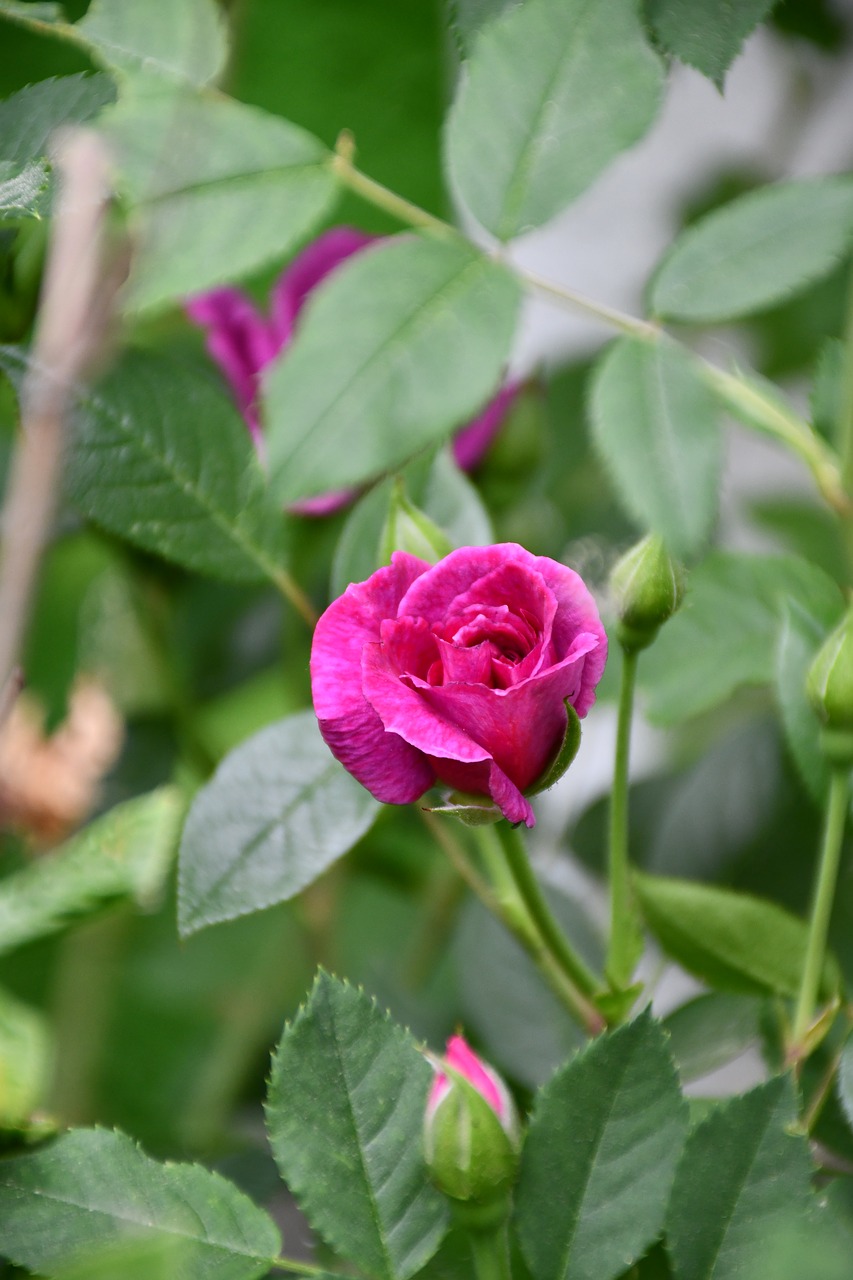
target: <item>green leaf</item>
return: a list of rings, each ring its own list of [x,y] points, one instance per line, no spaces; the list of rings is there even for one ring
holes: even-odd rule
[[[654,722],[673,725],[723,702],[742,685],[770,685],[775,679],[775,651],[786,600],[791,600],[819,618],[841,606],[840,589],[817,567],[795,557],[714,552],[690,573],[684,607],[662,630],[654,645],[643,656],[639,677],[647,698],[647,712]]]
[[[422,1151],[423,1116],[432,1071],[408,1032],[393,1024],[364,994],[320,972],[307,1004],[285,1031],[275,1055],[267,1109],[269,1137],[278,1167],[310,1222],[336,1252],[366,1272],[384,1280],[404,1280],[419,1270],[435,1252],[448,1226],[445,1202],[429,1181]]]
[[[134,1236],[146,1241],[178,1239],[187,1245],[184,1275],[202,1280],[248,1280],[265,1275],[280,1246],[279,1232],[270,1218],[227,1180],[195,1164],[160,1164],[144,1154],[126,1135],[102,1130],[82,1129],[69,1132],[39,1152],[0,1163],[0,1216],[4,1224],[3,1251],[13,1262],[51,1277],[76,1258]]]
[[[87,915],[116,900],[131,898],[145,906],[158,898],[172,863],[184,801],[178,789],[165,787],[114,807],[56,850],[0,881],[0,955],[31,940],[56,932],[76,917]]]
[[[287,528],[285,518],[269,493],[246,426],[228,395],[200,370],[161,353],[128,350],[94,388],[83,390],[74,416],[73,441],[65,476],[66,491],[82,513],[102,526],[141,547],[198,572],[234,582],[275,581],[287,560]],[[26,355],[13,348],[0,348],[0,368],[19,380],[26,366]]]
[[[721,91],[727,70],[738,55],[746,38],[770,12],[777,0],[703,0],[698,4],[693,0],[645,0],[645,14],[660,45],[683,62],[696,68],[713,81]]]
[[[213,0],[148,0],[142,6],[122,0],[93,0],[86,14],[75,26],[75,33],[87,44],[99,61],[120,72],[153,74],[203,85],[214,79],[223,67],[227,52],[225,25],[221,12]]]
[[[815,430],[828,440],[834,440],[838,433],[844,410],[844,392],[846,361],[846,352],[844,343],[838,339],[828,338],[821,347],[814,373],[814,381],[810,398],[811,419]]]
[[[764,1247],[799,1214],[805,1215],[810,1205],[811,1165],[806,1137],[790,1135],[789,1127],[797,1117],[792,1078],[787,1074],[717,1107],[689,1136],[675,1180],[665,1228],[676,1280],[735,1280],[744,1275],[744,1262],[757,1260],[756,1249]]]
[[[364,482],[399,466],[422,449],[441,440],[480,409],[498,384],[514,331],[519,300],[518,284],[504,268],[463,242],[430,240],[407,235],[362,251],[330,276],[312,295],[294,341],[272,367],[265,381],[265,416],[272,485],[282,502]]]
[[[660,1233],[675,1170],[687,1130],[687,1112],[661,1026],[646,1012],[633,1022],[593,1042],[559,1071],[538,1097],[523,1150],[522,1165],[516,1196],[516,1224],[522,1251],[535,1280],[611,1280],[645,1252]]]
[[[707,537],[716,515],[722,447],[716,402],[697,369],[695,360],[682,348],[664,339],[654,344],[625,337],[611,347],[598,368],[592,388],[591,413],[595,441],[626,509],[645,528],[661,535],[674,554],[685,557],[696,551]]]
[[[230,754],[193,802],[180,845],[179,926],[184,936],[208,925],[273,905],[296,895],[358,841],[371,826],[381,806],[334,758],[320,735],[314,712],[306,711],[264,728]]]
[[[677,1066],[682,1083],[690,1083],[731,1062],[761,1040],[762,1001],[749,997],[713,992],[700,995],[680,1006],[665,1018],[663,1024],[670,1036],[669,1047]]]
[[[20,1002],[7,992],[0,988],[0,1129],[25,1128],[33,1111],[42,1104],[49,1081],[53,1045],[47,1022],[40,1012]]]
[[[103,129],[116,154],[118,168],[129,200],[136,253],[124,300],[131,309],[155,308],[244,275],[293,250],[331,210],[338,189],[327,149],[307,132],[280,118],[225,98],[202,97],[189,91],[149,91],[129,94],[104,122]]]
[[[772,993],[793,997],[798,993],[805,958],[808,934],[808,925],[774,903],[728,889],[685,880],[634,873],[634,884],[637,900],[647,924],[666,953],[693,974],[720,990],[749,995]],[[824,977],[824,990],[836,990],[840,979],[834,959],[827,961]]]
[[[0,161],[0,221],[19,218],[23,216],[37,216],[44,205],[44,197],[49,187],[49,171],[46,162],[37,160],[20,167],[9,161]]]
[[[63,28],[63,34],[70,30],[64,20],[64,14],[61,4],[48,2],[40,3],[31,3],[24,0],[0,0],[0,18],[4,17],[26,26],[46,24],[59,26]]]
[[[776,303],[826,275],[846,253],[853,238],[853,180],[846,177],[831,177],[765,187],[747,194],[712,212],[682,233],[664,259],[652,283],[650,305],[654,313],[666,318],[697,322],[718,322],[747,315]]]
[[[57,128],[67,124],[87,122],[115,99],[115,89],[108,75],[99,73],[94,75],[73,75],[48,79],[26,87],[0,102],[0,160],[21,164],[47,156],[51,137]],[[39,7],[27,4],[28,11]]]
[[[463,56],[467,56],[470,52],[480,28],[497,17],[508,8],[512,0],[448,0],[448,12],[450,25]]]
[[[825,798],[829,782],[830,769],[820,745],[820,722],[806,696],[806,678],[810,667],[829,630],[839,621],[843,610],[841,600],[832,615],[817,619],[792,600],[783,610],[783,621],[777,650],[775,691],[787,744],[802,779],[816,803],[821,804]]]
[[[403,473],[412,498],[446,534],[455,547],[487,545],[495,540],[488,513],[475,487],[456,464],[449,449],[441,449],[427,468],[423,457],[414,460]],[[380,566],[379,546],[394,480],[388,477],[376,485],[354,505],[343,527],[333,558],[330,592],[333,598],[342,594],[350,583],[364,581]]]
[[[447,160],[451,183],[470,212],[496,237],[505,241],[547,222],[577,198],[616,156],[643,136],[657,113],[663,82],[662,63],[647,43],[632,0],[530,0],[483,29],[463,74],[448,124]]]

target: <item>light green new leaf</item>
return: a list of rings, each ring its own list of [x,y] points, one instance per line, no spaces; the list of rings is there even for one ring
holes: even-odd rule
[[[501,240],[508,240],[553,218],[583,192],[615,156],[641,138],[656,115],[663,82],[662,63],[647,43],[633,0],[532,0],[482,29],[460,80],[459,91],[448,122],[447,163],[453,188],[480,223]]]
[[[181,840],[179,890],[179,927],[183,934],[293,898],[363,836],[379,813],[380,804],[335,761],[320,734],[313,711],[305,711],[262,729],[225,758],[211,781],[196,795]]]
[[[776,0],[702,0],[697,5],[696,0],[645,0],[645,14],[661,46],[684,62],[696,68],[709,78],[721,89],[728,69],[739,53],[746,38],[768,14]]]
[[[388,1280],[405,1280],[421,1269],[436,1250],[447,1228],[446,1203],[429,1181],[423,1155],[423,1117],[432,1070],[407,1032],[392,1023],[364,994],[320,972],[307,1004],[285,1031],[275,1055],[267,1108],[270,1142],[279,1169],[310,1222],[335,1251],[372,1276]]]
[[[675,1170],[687,1131],[687,1112],[663,1030],[646,1012],[635,1021],[595,1041],[564,1066],[539,1094],[526,1139],[516,1194],[516,1226],[524,1257],[535,1280],[611,1280],[645,1252],[660,1233]]]
[[[43,1102],[52,1063],[52,1041],[49,1027],[43,1014],[19,1001],[6,991],[0,989],[0,1129],[13,1129],[26,1126],[34,1110]]]
[[[195,1164],[160,1164],[144,1154],[130,1138],[112,1131],[79,1129],[70,1131],[39,1152],[0,1162],[0,1219],[3,1223],[3,1253],[14,1262],[51,1278],[77,1259],[133,1237],[146,1241],[182,1241],[182,1275],[195,1280],[252,1280],[266,1274],[280,1247],[280,1236],[272,1220],[229,1181]]]
[[[131,309],[154,308],[244,275],[289,252],[328,214],[338,190],[327,149],[310,134],[283,119],[229,99],[203,97],[188,91],[153,91],[137,84],[105,121],[103,129],[116,155],[117,167],[130,204],[136,254],[124,300]]]
[[[423,239],[407,235],[362,251],[337,271],[313,293],[295,338],[265,379],[264,409],[273,488],[283,502],[363,482],[402,464],[425,447],[438,442],[480,409],[500,379],[514,331],[519,300],[518,284],[505,269],[465,243]]]
[[[592,388],[591,413],[595,441],[626,509],[644,528],[659,534],[675,554],[684,558],[697,550],[707,537],[716,515],[722,448],[716,401],[699,373],[695,360],[682,348],[664,339],[654,344],[625,337],[613,345],[599,365]]]
[[[762,1002],[756,998],[717,992],[711,992],[694,997],[668,1015],[663,1024],[670,1036],[669,1047],[677,1066],[682,1083],[689,1083],[706,1075],[727,1064],[761,1041],[761,1022]]]
[[[719,990],[748,995],[774,993],[790,997],[798,994],[809,936],[807,924],[774,903],[742,893],[693,881],[635,873],[634,884],[637,901],[646,923],[666,953],[693,974]],[[836,963],[830,957],[825,966],[823,986],[827,992],[838,990],[839,977]]]
[[[675,1280],[741,1280],[747,1263],[754,1263],[769,1241],[812,1208],[810,1189],[811,1165],[806,1137],[788,1132],[797,1115],[791,1075],[785,1075],[718,1106],[690,1135],[678,1168],[667,1217],[666,1234]]]
[[[179,790],[165,787],[116,806],[50,854],[0,881],[0,954],[32,940],[57,931],[76,918],[87,915],[116,900],[133,899],[144,905],[158,898],[172,864],[184,802]]]
[[[24,2],[24,0],[0,0],[0,18],[5,17],[22,25],[27,26],[56,25],[65,29],[69,29],[64,21],[64,14],[61,4],[49,2],[39,3]]]
[[[853,1037],[849,1037],[844,1045],[839,1066],[837,1081],[837,1092],[849,1126],[853,1129]]]
[[[64,478],[67,494],[87,517],[135,544],[193,570],[232,582],[275,581],[287,558],[287,529],[285,517],[270,495],[246,426],[230,398],[211,376],[160,353],[127,350],[96,387],[82,391],[74,416],[73,441]],[[26,354],[15,348],[0,348],[0,367],[18,382],[26,366]]]
[[[86,14],[75,26],[75,34],[86,43],[99,61],[121,72],[163,76],[202,85],[214,79],[223,67],[227,52],[225,25],[221,11],[214,0],[147,0],[142,4],[119,0],[93,0]]]
[[[853,178],[831,177],[764,187],[717,209],[683,232],[664,259],[651,285],[650,307],[655,314],[671,319],[706,323],[733,319],[769,306],[797,292],[829,272],[845,254],[853,240]]]
[[[774,657],[786,599],[791,600],[816,617],[826,616],[841,605],[840,589],[816,566],[792,556],[769,556],[719,552],[710,555],[690,573],[685,601],[679,613],[664,627],[654,645],[643,656],[638,677],[647,696],[647,714],[657,723],[673,725],[723,702],[742,685],[771,685],[776,674]]]
[[[829,782],[830,769],[820,745],[820,722],[806,696],[806,678],[810,667],[827,633],[840,619],[844,607],[839,599],[837,608],[821,618],[816,618],[792,600],[783,608],[783,619],[776,656],[775,693],[788,748],[805,784],[816,803],[821,804],[825,798]]]

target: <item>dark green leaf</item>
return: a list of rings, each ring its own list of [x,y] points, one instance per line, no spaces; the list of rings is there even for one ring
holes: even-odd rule
[[[458,95],[450,116],[447,139],[448,166],[453,186],[480,224],[503,241],[547,222],[580,195],[615,156],[641,138],[656,115],[663,82],[662,65],[647,43],[633,3],[627,0],[530,0],[483,29],[461,79]]]
[[[843,412],[846,357],[845,344],[838,339],[830,338],[822,346],[814,374],[814,382],[810,399],[811,418],[814,428],[826,439],[833,440],[838,434]]]
[[[289,122],[226,98],[204,98],[189,91],[128,94],[104,123],[131,206],[136,255],[124,300],[132,308],[152,308],[244,275],[291,251],[328,214],[338,190],[325,147],[308,133]]]
[[[173,860],[184,802],[177,788],[165,787],[114,807],[56,850],[0,881],[0,953],[59,930],[73,918],[93,912],[116,899],[133,899],[146,905],[159,896]]]
[[[625,337],[608,351],[597,371],[592,389],[591,410],[595,440],[627,510],[643,527],[661,535],[675,554],[684,557],[696,551],[706,538],[715,519],[722,449],[716,402],[699,373],[694,359],[682,348],[663,339],[655,344]]]
[[[706,1075],[729,1063],[760,1041],[762,1003],[754,998],[714,992],[695,997],[668,1015],[663,1024],[670,1036],[670,1050],[675,1060],[682,1083],[689,1083]]]
[[[639,678],[648,698],[647,709],[652,720],[673,725],[721,703],[743,685],[770,685],[776,676],[774,658],[785,600],[791,599],[819,618],[839,607],[840,591],[830,578],[815,566],[794,557],[714,552],[690,573],[684,607],[662,630],[654,645],[643,655]]]
[[[46,1019],[40,1012],[22,1003],[0,988],[0,1130],[25,1127],[33,1111],[43,1103],[52,1064],[52,1039]]]
[[[633,1022],[593,1042],[562,1069],[539,1095],[525,1143],[517,1193],[517,1228],[524,1256],[536,1280],[610,1280],[646,1251],[660,1233],[673,1177],[687,1129],[687,1110],[679,1090],[675,1069],[660,1025],[647,1012]]]
[[[815,801],[821,804],[828,788],[830,770],[820,745],[820,723],[806,695],[806,678],[811,665],[828,632],[840,618],[843,609],[840,601],[830,617],[816,618],[792,601],[784,608],[776,662],[776,696],[788,747],[804,782]]]
[[[499,381],[515,327],[519,296],[518,284],[504,268],[466,244],[404,236],[363,251],[339,269],[313,293],[296,338],[272,368],[265,384],[265,413],[272,485],[283,502],[359,483],[398,467],[425,447],[438,442],[480,409]]]
[[[135,1236],[147,1241],[180,1239],[187,1246],[184,1274],[198,1280],[248,1280],[265,1275],[280,1246],[279,1233],[269,1217],[225,1179],[201,1167],[187,1164],[160,1164],[143,1154],[130,1138],[115,1132],[81,1129],[67,1133],[39,1152],[0,1163],[0,1215],[4,1223],[3,1252],[14,1262],[53,1277],[75,1258]]]
[[[264,728],[230,754],[194,800],[183,834],[180,856],[179,922],[182,934],[287,900],[312,882],[367,832],[381,806],[336,762],[320,735],[314,713],[306,711]]]
[[[650,303],[654,313],[668,318],[697,322],[717,322],[750,314],[779,301],[821,278],[843,257],[853,239],[853,180],[843,176],[769,186],[749,193],[716,210],[683,232],[667,255],[653,280]]]
[[[8,219],[17,219],[23,216],[37,216],[44,205],[44,198],[49,187],[49,170],[45,161],[32,161],[20,167],[9,161],[0,161],[0,221]]]
[[[739,53],[746,38],[770,12],[777,0],[702,0],[697,5],[696,0],[645,0],[645,11],[655,36],[664,49],[709,77],[721,89],[728,69]]]
[[[64,477],[68,494],[86,516],[137,545],[197,571],[230,581],[258,581],[265,577],[275,581],[286,560],[286,520],[268,492],[248,431],[233,403],[212,378],[161,353],[127,351],[95,388],[82,392],[75,415],[73,445]],[[25,366],[25,356],[14,348],[0,348],[0,368],[17,377]]]
[[[393,1024],[365,995],[321,972],[305,1007],[285,1031],[275,1056],[267,1110],[271,1146],[282,1174],[311,1223],[336,1252],[370,1274],[388,1280],[404,1280],[419,1270],[435,1252],[447,1228],[446,1204],[428,1180],[422,1149],[423,1115],[432,1071],[408,1033]]]
[[[689,1136],[676,1176],[667,1218],[667,1238],[676,1280],[736,1280],[743,1276],[746,1261],[757,1262],[756,1249],[764,1250],[777,1233],[810,1209],[810,1162],[806,1137],[790,1135],[789,1128],[797,1116],[791,1076],[779,1077],[716,1108]]]
[[[122,0],[93,0],[85,15],[75,26],[74,31],[90,48],[99,61],[121,72],[163,76],[202,85],[214,79],[224,64],[227,51],[224,20],[215,0],[146,0],[143,6]]]
[[[798,992],[804,965],[808,934],[808,925],[774,903],[731,890],[685,880],[635,873],[634,882],[637,900],[647,924],[668,955],[698,977],[721,990],[745,994],[775,993],[792,997]],[[828,990],[838,989],[838,968],[831,959],[826,966],[824,982]]]

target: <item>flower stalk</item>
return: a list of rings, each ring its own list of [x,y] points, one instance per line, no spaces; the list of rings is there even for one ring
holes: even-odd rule
[[[789,1060],[796,1061],[802,1056],[802,1048],[814,1017],[825,956],[829,925],[837,880],[850,791],[849,766],[836,766],[832,772],[827,802],[822,844],[812,905],[806,954],[792,1030]]]
[[[507,1224],[505,1220],[494,1230],[472,1230],[468,1232],[472,1253],[476,1280],[511,1280]]]
[[[613,784],[610,803],[609,844],[610,930],[605,970],[613,989],[623,990],[630,981],[637,956],[637,924],[631,893],[628,848],[628,792],[631,728],[632,724],[638,655],[637,651],[623,651],[623,658],[618,713]]]

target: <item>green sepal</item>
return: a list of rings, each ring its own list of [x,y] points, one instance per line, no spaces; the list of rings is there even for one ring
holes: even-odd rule
[[[581,731],[580,718],[568,698],[563,700],[567,715],[567,724],[561,743],[552,761],[534,784],[525,790],[524,795],[530,797],[550,788],[562,777],[574,760],[579,750],[581,739]]]

